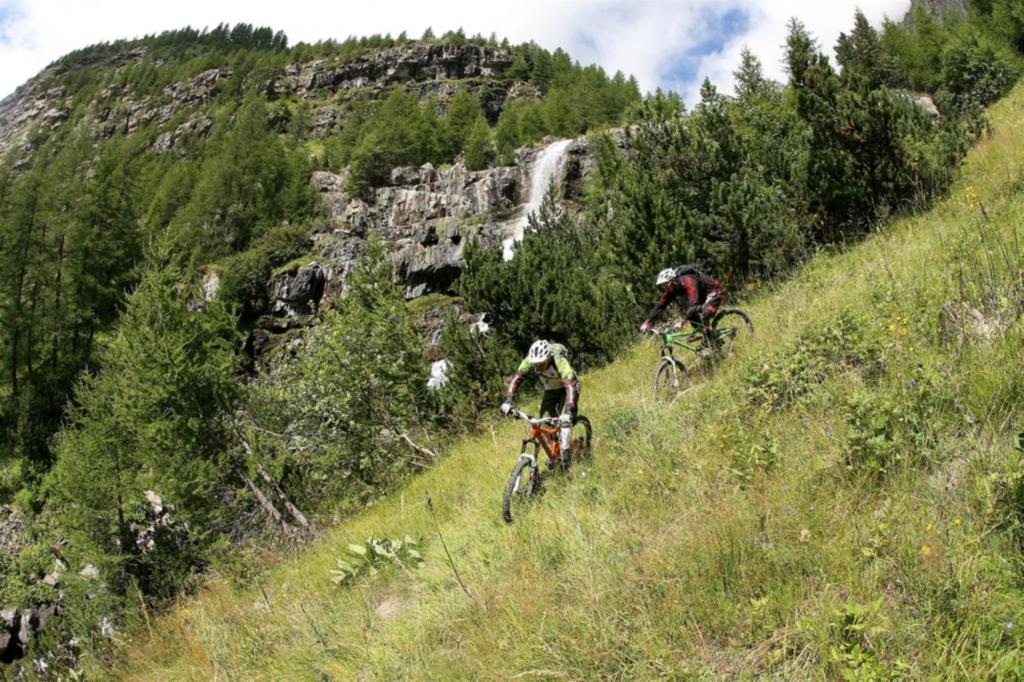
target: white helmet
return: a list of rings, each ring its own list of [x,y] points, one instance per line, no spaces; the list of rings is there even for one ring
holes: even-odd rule
[[[669,283],[675,279],[675,274],[676,270],[673,268],[666,268],[659,272],[657,277],[656,286],[660,287]]]
[[[548,360],[552,355],[549,342],[545,340],[537,340],[530,346],[528,353],[528,359],[531,364],[540,364]]]

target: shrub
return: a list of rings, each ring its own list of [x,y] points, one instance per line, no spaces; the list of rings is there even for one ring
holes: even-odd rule
[[[249,412],[262,437],[263,450],[276,455],[275,467],[294,502],[315,509],[326,503],[363,501],[409,468],[408,449],[401,436],[423,421],[422,414],[427,405],[427,369],[423,342],[409,322],[394,272],[379,243],[371,243],[348,279],[348,290],[335,309],[325,312],[319,325],[309,332],[297,354],[253,384],[248,394]]]
[[[936,372],[919,366],[914,368],[908,381],[895,389],[883,392],[862,390],[853,393],[846,401],[845,418],[850,428],[846,448],[846,465],[849,471],[874,477],[884,477],[902,463],[919,463],[925,461],[929,452],[934,446],[940,415],[952,409],[952,401],[948,399]]]
[[[266,307],[268,293],[267,285],[273,269],[307,252],[310,246],[309,227],[302,225],[282,225],[271,228],[255,240],[249,249],[224,259],[217,268],[220,282],[217,294],[218,299],[226,303],[239,306],[244,317],[251,317]]]
[[[880,341],[869,333],[867,320],[848,311],[840,314],[834,322],[823,328],[809,330],[790,345],[776,351],[770,359],[753,368],[745,378],[748,398],[753,405],[770,410],[781,410],[807,398],[826,377],[844,370],[857,369],[868,381],[877,378],[882,370]]]
[[[948,44],[942,56],[942,88],[952,95],[950,103],[954,113],[982,109],[1000,98],[1010,90],[1018,78],[1019,71],[1012,56],[975,32],[965,29]]]

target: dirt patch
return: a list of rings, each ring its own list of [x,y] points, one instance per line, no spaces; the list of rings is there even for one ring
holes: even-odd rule
[[[405,603],[400,599],[396,597],[388,597],[376,607],[375,612],[380,619],[386,621],[395,618],[405,608]]]

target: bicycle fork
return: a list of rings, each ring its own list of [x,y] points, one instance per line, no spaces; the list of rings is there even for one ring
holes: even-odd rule
[[[537,456],[539,453],[539,445],[537,441],[532,439],[523,439],[522,444],[520,459],[526,458],[530,463],[531,472],[529,489],[531,493],[538,480],[537,472],[538,470]],[[513,493],[519,493],[520,479],[517,479],[514,485]],[[532,446],[533,451],[532,455],[529,451],[530,446]]]

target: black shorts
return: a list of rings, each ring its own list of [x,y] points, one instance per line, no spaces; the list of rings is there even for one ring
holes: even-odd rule
[[[560,416],[565,402],[566,394],[566,389],[563,387],[558,389],[544,391],[540,408],[540,417],[556,417]],[[577,409],[572,410],[572,416],[575,417],[577,413],[580,393],[579,380],[574,380],[577,398]]]

